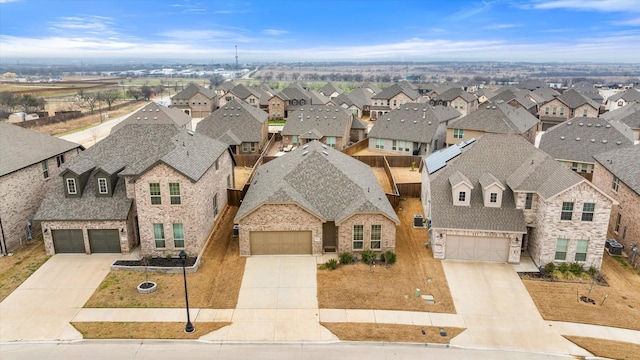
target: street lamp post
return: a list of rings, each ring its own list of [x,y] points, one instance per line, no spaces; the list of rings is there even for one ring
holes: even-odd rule
[[[185,251],[183,249],[179,254],[179,256],[182,262],[183,273],[185,293],[186,308],[187,314],[187,323],[185,329],[185,333],[191,333],[195,331],[195,329],[190,320],[189,307],[188,296],[186,276],[186,268],[185,270],[186,263],[186,259],[187,255]]]

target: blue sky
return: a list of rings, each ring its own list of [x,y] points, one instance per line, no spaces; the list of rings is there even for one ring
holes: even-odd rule
[[[355,61],[503,61],[558,62],[640,62],[640,0],[507,0],[485,1],[447,0],[398,1],[320,0],[273,1],[127,0],[117,1],[95,0],[0,0],[0,60],[19,58],[131,59],[137,61],[156,59],[198,60],[234,63],[234,45],[238,46],[240,62],[265,61],[315,61],[332,60]]]

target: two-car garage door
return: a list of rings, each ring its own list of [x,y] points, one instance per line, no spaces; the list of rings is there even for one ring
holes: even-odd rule
[[[251,255],[280,255],[303,254],[312,254],[312,240],[311,231],[250,231],[250,247]]]
[[[507,262],[509,254],[509,239],[505,238],[474,237],[456,236],[448,235],[446,241],[446,253],[445,258],[450,259],[471,260],[480,261],[503,262]]]
[[[117,229],[90,229],[88,231],[90,250],[91,253],[120,253],[121,251],[119,232]],[[61,230],[52,230],[52,234],[55,253],[85,253],[85,246],[82,229],[63,229]]]

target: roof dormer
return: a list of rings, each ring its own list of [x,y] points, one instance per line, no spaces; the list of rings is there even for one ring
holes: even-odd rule
[[[118,173],[126,167],[119,158],[115,158],[103,166],[98,167],[94,173],[95,189],[96,197],[109,197],[113,196],[113,192],[118,180]]]
[[[487,172],[482,174],[479,179],[479,182],[482,188],[483,199],[485,207],[501,207],[502,199],[504,190],[506,189],[502,182],[490,173]]]
[[[86,184],[94,167],[93,163],[87,160],[80,161],[77,161],[72,164],[59,175],[63,177],[64,183],[65,197],[81,197]]]
[[[453,206],[470,206],[471,191],[473,188],[473,186],[469,179],[459,171],[454,172],[449,178],[449,180],[451,185],[453,202]]]

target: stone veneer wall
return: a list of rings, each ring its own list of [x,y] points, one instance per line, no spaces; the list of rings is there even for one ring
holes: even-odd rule
[[[48,189],[49,181],[59,175],[60,169],[57,165],[56,155],[46,160],[49,178],[44,179],[41,162],[32,165],[1,177],[0,182],[0,197],[2,204],[0,208],[0,216],[5,236],[7,247],[11,250],[26,240],[26,231],[27,221],[34,217],[47,191],[62,191],[62,189]],[[73,149],[64,153],[65,162],[70,160],[77,155],[79,149]],[[36,229],[32,226],[32,235]]]
[[[313,255],[322,255],[322,221],[317,217],[295,204],[264,204],[243,218],[239,222],[239,234],[240,256],[251,256],[250,243],[250,231],[312,231],[312,251]]]
[[[89,229],[119,229],[124,228],[124,232],[120,232],[120,244],[122,253],[127,254],[132,250],[130,236],[132,229],[131,225],[124,221],[42,221],[42,227],[45,249],[47,255],[54,255],[55,253],[52,234],[52,230],[71,229],[81,229],[83,234],[85,249],[85,254],[91,254],[88,233]]]
[[[395,251],[396,237],[396,224],[391,220],[385,216],[380,214],[355,214],[336,224],[338,227],[338,246],[337,253],[348,252],[357,253],[370,249],[378,252]],[[352,245],[353,239],[353,225],[363,225],[364,231],[363,237],[364,241],[363,249],[354,250]],[[370,244],[371,236],[371,225],[382,225],[382,229],[381,249],[371,249]]]

